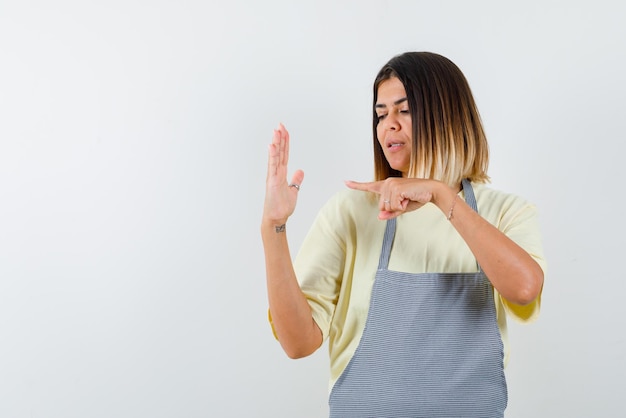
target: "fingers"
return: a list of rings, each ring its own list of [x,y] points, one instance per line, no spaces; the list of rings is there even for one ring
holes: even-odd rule
[[[287,159],[285,153],[288,152],[288,146],[280,126],[279,124],[279,129],[277,129],[277,133],[279,141],[278,143],[279,145],[279,165],[282,166],[286,166],[287,164]]]
[[[279,136],[277,130],[274,130],[272,141],[268,147],[268,174],[267,172],[268,177],[272,175],[276,175],[280,161],[279,141]]]
[[[423,203],[421,200],[413,200],[408,197],[402,192],[398,194],[392,191],[381,191],[381,194],[379,206],[382,211],[393,212],[397,214],[391,217],[394,217],[401,213],[414,210],[424,205],[424,202],[430,201],[430,197],[424,197]],[[390,219],[389,217],[384,219]]]
[[[381,210],[378,215],[378,219],[383,220],[387,220],[395,218],[404,213],[404,211],[387,211]]]
[[[273,132],[272,141],[268,149],[268,172],[266,181],[268,189],[277,190],[283,190],[280,192],[284,198],[291,194],[296,194],[304,178],[304,174],[302,170],[298,170],[293,174],[291,183],[287,183],[287,174],[288,170],[287,166],[289,158],[289,133],[281,122]],[[288,188],[289,185],[292,192],[287,192]],[[287,199],[294,199],[293,195]]]
[[[345,181],[346,186],[355,190],[371,192],[377,194],[379,199],[379,219],[392,219],[404,213],[418,209],[428,202],[432,200],[432,191],[424,187],[423,180],[416,179],[389,178],[383,181],[369,182],[365,182]]]
[[[286,172],[289,154],[289,135],[282,122],[273,132],[272,141],[269,147],[268,168],[268,176],[273,175],[281,175],[280,170],[282,169]]]
[[[289,154],[289,134],[283,125],[281,123],[273,132],[272,141],[268,148],[268,173],[266,181],[266,190],[263,215],[264,219],[278,225],[285,222],[288,217],[294,212],[298,196],[299,188],[304,178],[304,174],[302,170],[297,170],[293,175],[289,184],[287,178]]]
[[[304,172],[301,170],[297,170],[292,177],[292,179],[288,186],[294,189],[296,194],[300,191],[303,179],[304,179]]]
[[[362,191],[367,191],[379,194],[382,186],[381,185],[382,182],[358,182],[347,180],[349,181],[345,181],[346,186],[352,189]]]
[[[392,210],[392,203],[387,195],[388,193],[383,192],[383,188],[384,182],[380,181],[374,182],[357,182],[348,180],[350,181],[345,181],[346,186],[354,190],[364,191],[369,192],[375,193],[379,195],[379,208],[381,211]]]
[[[283,148],[282,159],[281,163],[285,165],[286,166],[288,162],[289,158],[289,134],[288,132],[282,123],[279,123],[278,131],[280,135],[283,142]]]
[[[295,189],[299,191],[303,181],[304,177],[304,172],[301,170],[297,170],[292,177],[292,181],[288,184],[292,185],[296,185],[299,187],[294,187]]]
[[[277,129],[273,130],[272,144],[275,149],[275,153],[272,155],[277,159],[273,162],[276,167],[283,166],[287,167],[289,156],[289,136],[288,132],[282,123],[280,123]]]
[[[401,196],[399,199],[391,194],[387,197],[383,197],[386,193],[381,193],[381,195],[379,203],[379,207],[381,211],[392,211],[401,210],[403,205],[403,199]]]

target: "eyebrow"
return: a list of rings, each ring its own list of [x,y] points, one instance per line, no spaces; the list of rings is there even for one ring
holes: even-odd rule
[[[406,97],[396,100],[393,104],[395,105],[398,105],[408,100],[407,99]],[[375,108],[385,108],[388,107],[384,104],[377,104],[376,103]]]

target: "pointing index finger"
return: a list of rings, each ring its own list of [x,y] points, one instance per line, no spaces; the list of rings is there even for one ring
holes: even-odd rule
[[[346,186],[350,188],[355,190],[372,192],[380,194],[380,182],[357,182],[349,180],[345,182]]]

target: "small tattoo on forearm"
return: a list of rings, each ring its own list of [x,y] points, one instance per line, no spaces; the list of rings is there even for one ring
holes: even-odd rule
[[[280,233],[285,232],[286,226],[286,224],[283,224],[279,226],[275,226],[275,229],[276,233]]]

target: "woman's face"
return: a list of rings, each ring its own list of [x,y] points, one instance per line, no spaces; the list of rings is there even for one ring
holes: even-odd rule
[[[393,169],[401,172],[404,178],[406,177],[410,167],[412,143],[412,120],[404,87],[400,80],[396,76],[379,83],[377,99],[375,106],[376,113],[378,117],[377,132],[378,140],[383,150],[385,156],[388,162]]]

